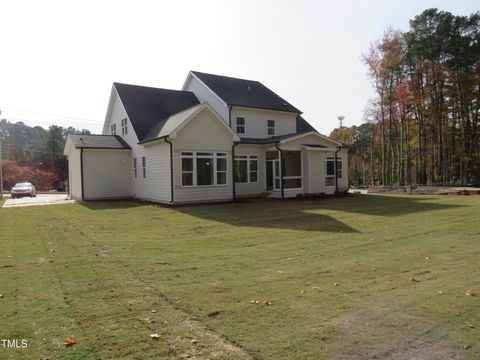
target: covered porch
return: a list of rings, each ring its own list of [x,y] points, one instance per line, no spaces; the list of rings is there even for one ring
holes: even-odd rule
[[[272,150],[266,152],[266,190],[269,191],[272,197],[279,198],[296,197],[297,195],[305,193],[304,184],[304,177],[303,150],[291,151]]]

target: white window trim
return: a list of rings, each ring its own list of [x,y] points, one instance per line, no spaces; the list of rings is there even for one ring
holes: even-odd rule
[[[275,136],[276,134],[276,121],[271,119],[267,120],[267,135],[270,136]],[[273,126],[269,126],[269,122],[271,121],[273,122]],[[273,133],[271,134],[270,135],[269,130],[273,130]]]
[[[122,136],[124,136],[128,134],[128,122],[126,117],[122,119],[121,120],[121,130]]]
[[[147,171],[146,156],[143,156],[141,157],[142,161],[141,159],[142,165],[142,173],[143,179],[146,179],[147,177]]]
[[[249,184],[254,184],[259,182],[259,160],[257,155],[236,155],[234,161],[246,161],[247,163],[247,181],[245,182],[241,182],[237,181],[234,183],[239,184],[246,184],[251,183]],[[250,166],[250,162],[252,161],[256,161],[257,163],[257,170],[252,172],[257,172],[257,180],[255,181],[250,181],[250,172],[251,174]],[[233,168],[233,172],[235,170],[234,166]]]
[[[327,179],[335,179],[336,167],[335,161],[335,157],[333,156],[327,156],[325,159],[325,187],[333,187],[335,186],[335,182],[334,180],[333,185],[327,185]],[[327,174],[328,165],[326,164],[330,161],[332,161],[334,165],[334,174],[330,175]]]
[[[246,134],[246,121],[245,117],[236,117],[235,129],[237,134]],[[241,119],[243,120],[243,125],[238,125],[238,120]],[[243,132],[239,132],[238,130],[239,126],[243,128]]]
[[[229,185],[228,176],[228,156],[227,152],[215,151],[181,151],[180,158],[192,158],[193,166],[192,171],[183,171],[182,164],[180,160],[180,166],[181,174],[186,173],[192,173],[192,185],[183,185],[183,177],[181,177],[180,182],[181,188],[190,188],[221,187],[225,187]],[[213,159],[213,164],[214,168],[213,175],[213,184],[209,185],[197,185],[197,158],[209,158]],[[224,171],[217,170],[217,159],[226,159],[226,170]],[[226,184],[217,184],[217,172],[226,173]],[[198,153],[209,153],[213,155],[198,155]],[[191,155],[183,155],[186,153],[191,153]]]

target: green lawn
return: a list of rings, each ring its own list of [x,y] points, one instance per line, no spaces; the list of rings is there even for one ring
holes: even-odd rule
[[[480,196],[357,196],[340,198],[297,200],[257,200],[232,204],[208,205],[169,208],[130,202],[98,202],[83,204],[0,209],[0,339],[28,339],[28,348],[22,349],[0,348],[0,359],[179,359],[187,357],[205,359],[362,359],[366,358],[395,359],[418,357],[437,359],[480,359],[480,296],[465,296],[466,289],[470,289],[480,295]],[[73,336],[78,343],[67,349],[62,343],[67,336]],[[150,339],[151,333],[159,333],[159,340]]]

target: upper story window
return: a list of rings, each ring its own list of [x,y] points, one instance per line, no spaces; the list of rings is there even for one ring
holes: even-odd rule
[[[121,132],[123,136],[128,134],[127,119],[128,118],[123,118],[121,121]]]
[[[116,135],[116,124],[111,124],[111,135]]]
[[[245,134],[245,118],[241,117],[237,117],[236,120],[236,130],[237,134]]]
[[[133,164],[134,174],[134,178],[137,178],[137,158],[133,158]]]
[[[267,134],[271,136],[275,135],[275,120],[267,120]]]

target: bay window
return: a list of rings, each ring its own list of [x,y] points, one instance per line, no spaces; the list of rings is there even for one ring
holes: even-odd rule
[[[227,181],[227,153],[201,152],[181,152],[181,162],[182,186],[186,187],[193,186],[201,186],[226,185]]]

